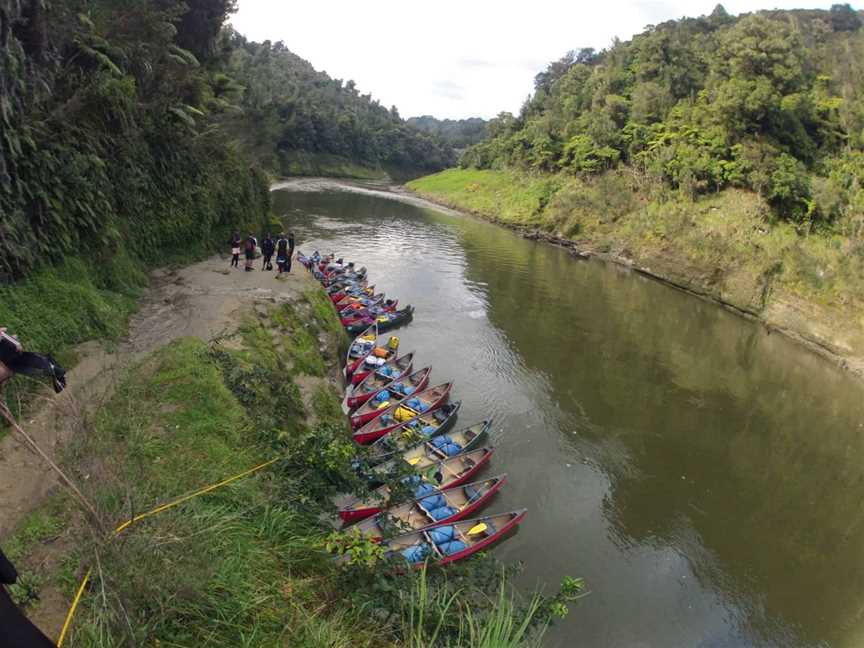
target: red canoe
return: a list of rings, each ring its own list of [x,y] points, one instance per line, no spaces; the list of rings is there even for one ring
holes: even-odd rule
[[[423,497],[439,490],[454,488],[468,482],[488,463],[495,451],[494,447],[485,447],[454,456],[440,462],[435,467],[423,471],[423,476],[408,477],[403,480],[415,480],[418,482],[413,486],[415,497]],[[349,524],[379,513],[384,508],[393,490],[391,486],[384,485],[371,492],[368,498],[355,499],[339,507],[339,516],[342,521]]]
[[[426,367],[402,379],[395,381],[377,393],[349,417],[352,428],[356,429],[378,417],[392,405],[400,402],[414,394],[420,392],[426,388],[431,372],[431,367]]]
[[[375,372],[369,374],[362,382],[351,389],[348,394],[347,405],[350,410],[354,410],[363,405],[366,401],[388,385],[404,377],[412,371],[414,352],[402,356],[391,358]]]
[[[335,307],[340,317],[348,316],[350,313],[365,309],[385,302],[385,293],[371,294],[368,295],[348,296],[335,304]]]
[[[443,565],[463,559],[488,547],[503,537],[523,520],[527,512],[526,508],[507,513],[466,520],[452,524],[441,524],[418,531],[410,532],[387,540],[381,543],[388,551],[388,556],[394,559],[400,558],[416,568],[422,567],[427,560]]]
[[[386,409],[378,416],[353,433],[354,441],[360,444],[371,443],[420,416],[431,412],[446,402],[454,383],[449,382],[425,390],[412,396],[401,403],[395,403]]]
[[[345,299],[353,294],[362,295],[370,295],[374,294],[374,286],[368,288],[364,279],[363,281],[355,285],[348,285],[344,286],[334,293],[330,294],[330,299],[334,304],[338,304]]]
[[[356,528],[364,535],[374,539],[390,535],[396,530],[421,530],[434,525],[456,522],[469,516],[478,511],[488,503],[506,482],[506,474],[442,491],[438,490],[423,497],[389,508],[374,516],[360,522]]]

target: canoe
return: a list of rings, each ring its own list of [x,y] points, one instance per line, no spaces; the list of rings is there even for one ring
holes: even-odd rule
[[[364,281],[358,282],[338,281],[333,283],[325,288],[324,288],[327,293],[332,299],[339,294],[347,290],[359,290],[366,287],[364,284],[365,280]]]
[[[445,490],[467,483],[488,463],[495,451],[494,447],[485,447],[441,461],[434,469],[427,470],[425,475],[413,475],[401,479],[403,487],[409,488],[415,498],[423,497],[436,489]],[[370,492],[369,496],[361,499],[355,498],[339,507],[339,516],[345,523],[352,523],[378,513],[386,507],[389,499],[397,489],[386,484]]]
[[[431,412],[447,402],[453,383],[449,382],[425,390],[412,396],[408,399],[401,403],[395,403],[386,409],[376,418],[354,432],[353,437],[356,442],[362,444],[368,444],[384,436],[416,418],[424,413]]]
[[[423,497],[385,509],[376,515],[358,523],[356,527],[362,535],[374,539],[420,530],[438,524],[452,523],[470,516],[488,504],[494,496],[506,482],[506,474],[443,491],[435,490]]]
[[[327,289],[331,300],[335,304],[337,304],[348,296],[357,296],[367,294],[374,294],[374,286],[370,287],[366,280],[358,282],[339,282],[333,286]]]
[[[380,293],[371,297],[364,297],[356,298],[352,297],[337,304],[336,307],[339,317],[343,319],[343,325],[346,325],[345,319],[359,319],[363,317],[375,318],[387,312],[395,311],[398,304],[398,300],[386,299],[384,293]]]
[[[338,311],[347,307],[352,303],[366,299],[371,299],[375,294],[374,290],[375,286],[371,286],[361,287],[362,284],[354,283],[341,283],[341,290],[332,295],[331,298],[335,305]],[[382,292],[381,297],[384,297]]]
[[[394,310],[399,300],[386,299],[384,293],[380,293],[371,296],[351,297],[335,305],[340,318],[353,317],[359,317],[361,312],[377,308],[382,306],[390,308],[382,308],[381,313]]]
[[[369,327],[356,337],[349,347],[346,358],[345,373],[346,379],[350,379],[351,375],[358,365],[364,361],[374,348],[378,336],[377,323]]]
[[[393,404],[401,402],[415,393],[420,392],[426,388],[431,372],[431,367],[426,367],[412,374],[392,383],[374,395],[354,413],[349,417],[353,429],[358,428],[379,416]]]
[[[355,410],[384,388],[395,381],[401,379],[412,371],[414,353],[412,352],[401,356],[392,358],[374,372],[370,372],[368,376],[360,383],[348,391],[347,404],[349,410]]]
[[[475,446],[486,439],[491,428],[491,420],[486,420],[452,433],[448,433],[453,427],[458,416],[459,407],[454,407],[447,418],[441,420],[440,412],[447,413],[444,407],[429,415],[425,415],[415,420],[417,425],[404,426],[380,439],[368,447],[366,461],[370,463],[378,463],[389,460],[420,444],[430,441],[437,443],[445,443],[441,441],[434,441],[441,436],[447,436],[450,441],[454,441],[464,448],[470,445]],[[453,450],[444,446],[443,451]]]
[[[367,269],[363,267],[358,270],[344,270],[324,271],[321,273],[323,277],[322,283],[326,286],[332,285],[335,282],[343,279],[348,280],[355,280],[359,281],[367,277]]]
[[[339,312],[340,320],[343,326],[347,327],[365,319],[370,321],[388,313],[395,311],[398,305],[398,300],[386,299],[370,306],[366,306],[358,303],[349,306]]]
[[[528,512],[525,508],[512,512],[465,520],[450,524],[441,524],[418,531],[409,532],[392,538],[381,543],[387,550],[386,556],[391,559],[405,561],[413,567],[418,568],[428,561],[443,565],[466,558],[490,546],[503,537],[520,523]]]
[[[403,309],[388,313],[383,314],[377,317],[375,321],[378,324],[379,332],[384,332],[410,322],[413,318],[414,310],[413,306],[409,305]],[[346,327],[348,334],[355,334],[366,329],[372,322],[371,318],[365,318],[359,322]]]
[[[366,357],[356,365],[350,375],[350,384],[355,385],[360,384],[369,374],[375,372],[381,367],[385,365],[388,360],[396,357],[399,345],[399,338],[395,336],[391,336],[385,345],[378,343]]]

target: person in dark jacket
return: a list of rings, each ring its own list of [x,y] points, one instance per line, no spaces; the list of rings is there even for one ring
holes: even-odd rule
[[[237,267],[239,270],[239,262],[241,247],[241,239],[239,232],[235,232],[231,238],[228,243],[231,247],[232,260],[231,261],[231,267]]]
[[[268,233],[261,243],[261,250],[263,258],[262,271],[267,270],[272,270],[272,257],[275,251],[275,243],[270,234]]]
[[[295,244],[295,240],[293,232],[289,232],[288,237],[288,256],[286,265],[287,269],[286,272],[290,273],[291,270],[292,260],[294,254]]]
[[[257,241],[253,235],[249,234],[244,244],[245,264],[245,268],[246,272],[254,270],[253,266],[255,254],[257,247]]]
[[[50,648],[55,646],[21,611],[14,603],[6,590],[5,586],[15,584],[18,574],[14,567],[0,549],[0,648]]]
[[[281,233],[276,244],[276,259],[278,271],[280,275],[286,271],[287,264],[290,263],[289,243],[284,233]]]

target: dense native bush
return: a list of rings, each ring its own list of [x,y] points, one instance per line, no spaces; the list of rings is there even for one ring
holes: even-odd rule
[[[242,223],[263,220],[269,208],[266,179],[208,130],[212,114],[221,108],[215,101],[224,90],[225,80],[216,74],[209,57],[230,3],[201,0],[192,3],[96,0],[58,2],[2,0],[0,54],[0,119],[3,125],[0,152],[0,271],[12,278],[24,277],[40,264],[60,262],[65,256],[80,255],[91,259],[110,258],[125,246],[135,259],[155,263],[177,253],[201,252]],[[179,45],[194,46],[195,54]]]
[[[855,189],[838,169],[839,162],[864,150],[864,96],[861,63],[864,45],[860,14],[846,5],[836,5],[829,10],[766,11],[733,18],[719,5],[710,16],[665,22],[598,54],[589,49],[570,53],[535,77],[535,92],[516,117],[504,112],[486,126],[491,138],[472,147],[462,156],[461,166],[483,168],[515,167],[592,176],[626,164],[692,197],[734,186],[752,189],[764,196],[778,216],[798,222],[830,222],[853,207]]]

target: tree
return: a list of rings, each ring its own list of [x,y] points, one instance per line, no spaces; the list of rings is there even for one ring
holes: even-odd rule
[[[855,31],[861,27],[862,23],[860,16],[849,4],[833,4],[830,10],[830,22],[834,32]]]
[[[209,60],[214,54],[218,36],[228,16],[236,11],[236,0],[185,0],[188,9],[182,16],[177,26],[177,45],[193,53],[203,63]]]

